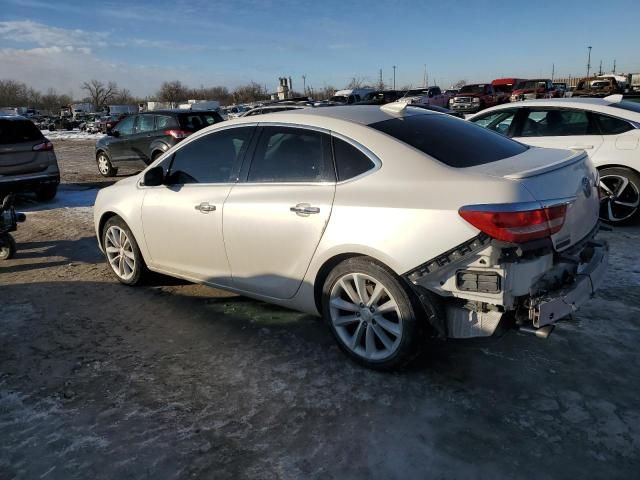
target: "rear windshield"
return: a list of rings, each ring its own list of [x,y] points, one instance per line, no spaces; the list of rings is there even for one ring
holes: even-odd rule
[[[415,148],[449,166],[459,168],[471,167],[497,161],[523,153],[528,147],[505,137],[468,122],[445,115],[435,114],[424,114],[392,119],[370,124],[369,126],[387,134]]]
[[[9,144],[25,142],[29,142],[41,140],[43,136],[39,129],[29,120],[0,120],[0,144]]]
[[[638,113],[640,113],[640,103],[638,103],[631,101],[626,100],[622,100],[621,102],[615,103],[610,104],[609,106],[626,110]]]
[[[182,114],[179,116],[180,126],[184,129],[190,131],[196,131],[223,120],[217,112],[208,112],[204,113],[198,113]]]

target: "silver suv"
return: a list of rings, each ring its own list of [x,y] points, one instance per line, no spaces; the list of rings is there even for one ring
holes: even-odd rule
[[[52,144],[29,119],[19,116],[0,116],[0,192],[34,191],[40,201],[52,200],[55,196],[60,179],[59,168]]]

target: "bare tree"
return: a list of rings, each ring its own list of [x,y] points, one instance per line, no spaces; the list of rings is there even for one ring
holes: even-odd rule
[[[91,102],[97,110],[101,109],[103,107],[113,99],[117,92],[117,83],[110,81],[106,85],[101,81],[93,79],[88,82],[84,82],[81,87],[82,89],[86,91]]]
[[[354,76],[348,84],[346,88],[351,89],[360,88],[366,85],[368,81],[366,77],[356,77]]]
[[[138,103],[137,98],[133,97],[130,91],[126,88],[122,88],[118,90],[113,96],[112,101],[117,104],[125,105]]]
[[[160,89],[157,94],[157,96],[160,101],[169,102],[173,104],[187,99],[188,95],[188,88],[182,84],[179,80],[174,80],[176,81],[165,82],[161,85]]]
[[[458,81],[452,85],[454,89],[459,89],[467,84],[467,81],[463,79]]]
[[[266,90],[263,86],[253,81],[246,85],[237,87],[232,94],[234,103],[244,103],[265,100],[269,98],[268,92]]]

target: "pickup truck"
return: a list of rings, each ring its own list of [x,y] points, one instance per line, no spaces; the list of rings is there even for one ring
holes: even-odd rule
[[[534,99],[549,98],[556,98],[564,96],[564,93],[554,87],[553,82],[549,79],[531,79],[520,82],[513,89],[510,99],[511,102]]]
[[[472,84],[463,86],[455,97],[450,101],[450,109],[455,112],[468,113],[474,113],[498,104],[498,96],[490,83],[483,84]]]
[[[604,97],[615,94],[622,93],[622,91],[616,79],[612,76],[610,77],[602,77],[586,78],[579,81],[573,93],[572,97]]]
[[[416,89],[408,90],[401,99],[397,101],[410,104],[428,105],[446,108],[449,100],[447,96],[443,95],[439,86],[432,86]]]

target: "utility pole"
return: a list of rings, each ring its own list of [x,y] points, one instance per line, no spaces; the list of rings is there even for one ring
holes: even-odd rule
[[[393,65],[393,88],[395,91],[396,87],[396,65]]]
[[[428,86],[427,79],[427,68],[425,63],[424,65],[424,69],[423,86],[426,88]]]
[[[379,87],[380,89],[384,89],[383,76],[383,71],[381,67],[379,70]]]
[[[304,74],[302,75],[303,83],[303,95],[306,95],[306,75]]]
[[[613,68],[612,73],[615,74],[616,70],[616,59],[614,59],[613,66]]]
[[[599,75],[602,75],[602,60],[600,60],[599,71]]]
[[[590,70],[590,61],[592,46],[588,46],[588,56],[587,69],[587,73],[586,77],[589,78]]]
[[[553,62],[552,67],[551,79],[553,82],[554,78],[555,70],[555,65]]]

